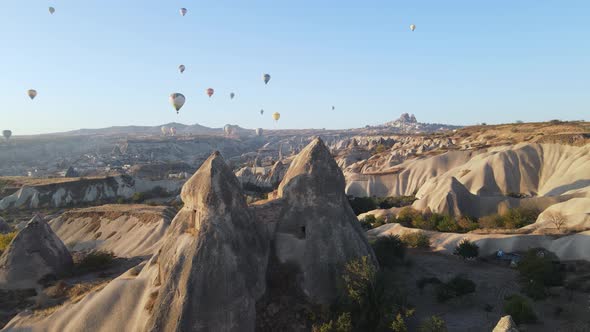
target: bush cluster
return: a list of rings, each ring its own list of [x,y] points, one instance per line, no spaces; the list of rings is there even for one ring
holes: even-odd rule
[[[366,216],[362,222],[364,227],[367,229],[375,228],[387,223],[398,223],[408,227],[443,232],[464,233],[472,231],[479,228],[504,229],[511,229],[520,228],[535,222],[540,212],[537,208],[520,207],[507,210],[505,213],[486,216],[478,219],[465,216],[461,216],[457,218],[444,214],[435,213],[428,211],[423,213],[411,207],[407,206],[401,209],[396,217],[389,216],[387,220],[383,217],[377,218],[371,215]]]
[[[405,255],[406,250],[406,246],[404,242],[396,234],[391,236],[383,236],[379,237],[371,243],[375,254],[381,268],[393,269],[394,267],[399,265],[403,262]]]
[[[473,242],[468,240],[469,239],[463,239],[456,247],[454,250],[453,254],[456,255],[460,256],[465,259],[469,259],[478,257],[479,253],[479,246]]]
[[[529,302],[523,297],[519,295],[512,295],[507,297],[504,305],[504,310],[506,314],[511,315],[516,324],[527,323],[533,323],[537,321],[537,318]]]
[[[539,209],[531,207],[519,207],[510,209],[502,214],[496,214],[483,217],[478,220],[479,226],[481,228],[488,228],[495,229],[499,228],[512,229],[520,228],[535,222],[540,213]]]
[[[556,255],[543,249],[536,248],[528,250],[523,256],[521,260],[518,264],[518,269],[520,276],[520,280],[523,292],[534,300],[541,300],[549,297],[549,287],[559,286],[563,284],[565,276],[558,259]]]
[[[460,297],[467,294],[475,292],[476,288],[476,284],[471,280],[462,275],[458,275],[453,278],[449,281],[445,283],[441,283],[437,285],[436,292],[436,298],[438,302],[445,302],[453,298]]]
[[[400,239],[407,247],[416,248],[430,248],[430,239],[428,235],[424,232],[420,231],[414,232],[405,232],[401,235]]]

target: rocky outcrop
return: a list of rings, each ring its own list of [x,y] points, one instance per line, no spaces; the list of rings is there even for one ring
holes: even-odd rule
[[[276,189],[286,173],[287,167],[284,162],[279,160],[271,167],[245,167],[237,171],[235,174],[245,190],[265,192],[268,192]]]
[[[11,195],[5,197],[0,200],[0,210],[13,209],[55,207],[62,207],[83,204],[94,204],[98,202],[105,202],[114,201],[119,198],[127,199],[132,197],[135,192],[146,192],[152,190],[158,186],[169,192],[178,191],[182,185],[183,181],[171,180],[153,181],[138,179],[128,176],[114,176],[112,177],[84,178],[78,178],[64,181],[63,179],[52,182],[48,179],[47,184],[29,185],[24,186]]]
[[[12,228],[8,224],[1,216],[0,219],[0,234],[4,234],[12,232]]]
[[[105,288],[84,298],[79,302],[64,305],[50,316],[42,319],[36,319],[24,313],[13,319],[5,328],[10,331],[232,331],[254,331],[256,301],[265,291],[265,275],[268,249],[264,231],[256,224],[248,208],[239,183],[218,152],[209,157],[183,188],[181,196],[185,205],[173,220],[161,249],[145,264],[138,275],[130,271],[109,283]]]
[[[354,259],[364,256],[374,257],[372,250],[344,193],[344,176],[321,139],[317,138],[310,143],[292,162],[278,189],[278,196],[283,202],[282,211],[276,225],[273,244],[274,252],[280,263],[294,264],[300,271],[301,289],[312,302],[326,304],[335,300],[339,294],[337,287],[345,264]]]
[[[510,315],[509,315],[502,317],[492,332],[519,332],[519,331],[516,324]]]
[[[53,278],[67,273],[73,265],[72,257],[63,243],[51,229],[48,224],[38,216],[34,216],[24,229],[17,234],[7,249],[0,258],[0,288],[14,289],[23,288],[34,288],[38,283],[44,279]]]
[[[113,252],[117,257],[128,257],[147,256],[153,254],[161,245],[165,234],[174,216],[173,210],[166,207],[142,205],[106,205],[102,206],[71,210],[64,213],[49,222],[52,229],[72,251],[101,250]]]
[[[415,195],[420,199],[414,203],[414,207],[421,209],[429,207],[432,211],[457,215],[481,216],[501,211],[505,208],[528,204],[544,209],[549,205],[577,198],[590,197],[590,170],[587,166],[590,162],[590,145],[579,147],[551,144],[520,144],[513,147],[496,148],[477,155],[461,165],[453,168],[440,176],[429,179]],[[581,226],[586,210],[567,211],[568,214],[577,214],[576,219],[580,220],[576,226]],[[582,208],[583,203],[576,205]],[[525,198],[513,197],[517,195]]]

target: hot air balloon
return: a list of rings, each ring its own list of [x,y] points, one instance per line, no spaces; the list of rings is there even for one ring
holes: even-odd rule
[[[169,130],[169,128],[165,126],[162,126],[161,129],[162,134],[165,136],[168,134]]]
[[[184,72],[186,68],[185,66],[181,64],[178,68],[180,73],[182,74]]]
[[[33,89],[31,89],[27,91],[27,93],[31,100],[33,100],[37,95],[37,91]]]
[[[185,8],[181,8],[180,10],[180,14],[183,16],[185,16],[188,10]]]
[[[335,106],[332,106],[332,110],[335,110]]]
[[[214,89],[212,88],[208,88],[206,91],[206,92],[210,99],[212,97],[214,93]]]
[[[264,114],[264,110],[262,108],[260,111],[261,116],[262,115]]]
[[[264,83],[267,84],[269,83],[267,82],[269,82],[271,78],[270,74],[264,74],[263,77]]]
[[[172,93],[169,99],[172,106],[176,109],[177,115],[179,111],[183,106],[186,100],[186,99],[184,95],[180,93]]]
[[[49,7],[49,10],[50,14],[54,14],[55,10],[55,8],[53,7]]]
[[[281,115],[280,114],[279,112],[275,112],[274,114],[273,112],[272,118],[276,121],[274,122],[278,122],[278,119],[279,121]]]
[[[255,131],[256,135],[258,136],[262,136],[263,134],[263,129],[261,128],[257,128]]]
[[[234,99],[235,95],[235,93],[231,92],[230,95],[230,99]]]
[[[177,131],[178,130],[174,127],[172,127],[171,126],[170,131],[171,136],[175,136]]]
[[[417,27],[413,24],[411,24],[410,27],[411,31],[414,31],[416,28]]]
[[[8,141],[12,135],[12,134],[11,130],[3,130],[3,132],[2,133],[4,138]]]

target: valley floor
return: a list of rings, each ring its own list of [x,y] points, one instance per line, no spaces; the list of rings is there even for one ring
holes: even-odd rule
[[[407,258],[411,261],[411,265],[400,269],[399,273],[411,304],[416,307],[416,313],[408,322],[409,330],[415,330],[419,322],[433,315],[437,315],[445,319],[449,331],[491,331],[501,317],[505,315],[503,308],[505,297],[514,294],[519,294],[518,273],[510,267],[492,262],[472,261],[465,261],[457,257],[421,249],[408,249]],[[590,331],[590,294],[579,292],[569,292],[562,287],[552,289],[553,295],[545,301],[531,302],[540,323],[529,325],[519,325],[520,331]],[[416,282],[423,278],[435,277],[444,282],[461,273],[476,283],[476,292],[442,303],[437,302],[433,285],[428,285],[421,290],[417,286]],[[556,312],[557,308],[563,308],[562,312],[557,317]]]

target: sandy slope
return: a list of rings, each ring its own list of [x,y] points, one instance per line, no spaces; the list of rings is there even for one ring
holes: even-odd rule
[[[63,242],[67,244],[71,250],[76,251],[94,249],[111,251],[118,257],[130,257],[151,255],[160,244],[174,214],[169,208],[143,205],[103,205],[105,206],[94,207],[69,211],[50,221],[50,226]]]

